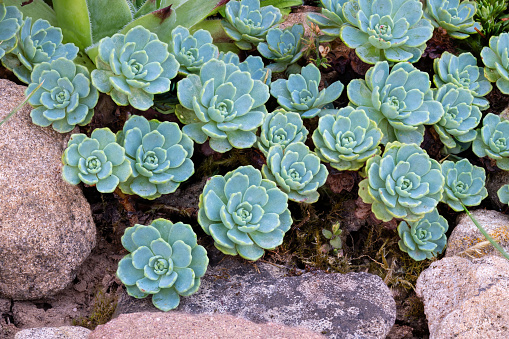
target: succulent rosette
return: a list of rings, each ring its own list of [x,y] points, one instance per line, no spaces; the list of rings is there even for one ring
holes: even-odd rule
[[[208,180],[199,199],[198,221],[205,232],[213,237],[215,247],[225,254],[232,255],[238,255],[249,260],[258,260],[264,253],[264,249],[273,249],[282,244],[284,235],[290,228],[292,220],[288,206],[288,196],[279,189],[274,182],[262,178],[260,171],[251,166],[242,166],[224,176],[216,175]]]
[[[424,134],[424,124],[432,125],[439,122],[444,112],[441,102],[434,100],[428,74],[417,69],[411,63],[398,63],[390,71],[388,62],[378,62],[368,70],[365,76],[365,80],[355,79],[348,84],[347,90],[348,98],[353,106],[365,111],[368,117],[373,120],[383,133],[382,144],[394,141],[399,141],[403,143],[414,143],[418,145],[422,143]]]
[[[226,34],[233,39],[237,47],[244,50],[252,49],[254,44],[255,48],[260,42],[264,41],[269,29],[280,21],[282,17],[280,10],[272,5],[260,7],[260,0],[248,0],[234,1],[227,2],[225,10],[225,19],[221,21]]]
[[[343,13],[346,23],[341,28],[340,37],[347,46],[354,49],[361,60],[367,63],[374,64],[379,61],[387,60],[393,62],[400,62],[407,61],[412,63],[417,61],[425,50],[426,42],[432,37],[433,27],[429,20],[423,17],[422,4],[419,0],[382,0],[368,1],[351,0],[343,5]]]
[[[301,43],[304,33],[304,27],[300,24],[294,24],[294,25],[283,30],[276,27],[268,30],[267,37],[267,43],[261,42],[257,47],[260,54],[266,58],[274,61],[275,62],[266,66],[275,72],[282,72],[290,65],[295,63],[302,57],[303,53],[301,50]]]
[[[0,4],[0,59],[7,53],[13,50],[16,46],[17,42],[17,38],[16,36],[20,28],[22,21],[22,13],[14,6],[5,6],[4,4]]]
[[[501,188],[497,191],[497,195],[499,198],[500,202],[502,202],[504,204],[509,204],[509,184],[507,184],[500,187]]]
[[[90,122],[94,114],[94,108],[98,101],[99,96],[97,90],[92,86],[88,69],[65,58],[60,58],[49,63],[45,62],[35,65],[31,75],[31,82],[24,93],[28,96],[31,93],[42,83],[42,86],[30,97],[28,101],[33,108],[30,114],[33,123],[39,126],[46,127],[51,125],[53,129],[61,133],[65,133],[69,132],[77,125],[84,126]]]
[[[400,249],[404,252],[408,253],[410,257],[417,261],[420,261],[426,259],[431,259],[441,253],[445,248],[447,241],[446,233],[448,229],[448,223],[446,219],[439,215],[438,211],[435,208],[433,211],[427,214],[421,219],[415,222],[408,223],[404,221],[401,222],[398,227],[398,233],[401,239],[398,243]]]
[[[361,181],[359,185],[359,195],[365,203],[372,204],[372,210],[376,217],[383,221],[389,221],[393,218],[397,218],[412,222],[420,219],[435,208],[442,198],[444,179],[439,162],[430,158],[426,152],[415,144],[403,144],[399,142],[395,142],[387,144],[382,156],[377,155],[367,160],[366,168],[367,178]]]
[[[109,94],[115,103],[121,106],[131,105],[135,108],[141,110],[148,110],[153,104],[154,94],[164,93],[170,90],[171,80],[177,75],[179,64],[173,55],[169,53],[167,44],[160,41],[155,33],[153,33],[141,26],[136,26],[125,34],[115,34],[111,37],[107,37],[100,40],[98,46],[98,53],[95,59],[96,69],[92,71],[92,81],[95,87],[101,92]]]
[[[478,106],[473,105],[474,98],[469,90],[447,83],[439,88],[435,93],[435,99],[442,104],[444,110],[444,114],[438,123],[433,126],[444,146],[445,153],[457,153],[461,151],[476,138],[477,132],[475,129],[481,121],[482,114]]]
[[[141,116],[132,115],[125,123],[122,131],[117,132],[117,142],[124,147],[132,169],[132,175],[127,181],[118,185],[124,194],[136,194],[143,198],[152,200],[159,197],[163,194],[173,193],[179,187],[180,183],[188,179],[194,172],[194,165],[191,159],[194,150],[192,140],[186,135],[182,133],[178,125],[172,122],[160,122],[156,120],[148,120]]]
[[[209,260],[205,248],[197,243],[197,237],[190,225],[179,222],[174,224],[168,220],[160,218],[155,220],[148,226],[137,224],[132,227],[127,228],[121,240],[124,247],[130,253],[120,260],[116,274],[125,286],[129,295],[138,298],[143,298],[153,293],[152,301],[155,307],[164,311],[175,309],[179,304],[181,296],[188,296],[196,292],[200,288],[201,278],[205,274]]]
[[[345,23],[345,19],[343,13],[343,8],[344,4],[348,2],[348,0],[320,0],[323,7],[321,11],[321,15],[316,13],[312,13],[308,14],[307,19],[315,24],[319,26],[321,32],[326,35],[320,37],[320,41],[331,41],[340,36],[340,30],[344,23]]]
[[[208,31],[201,29],[191,35],[188,29],[182,26],[178,26],[171,31],[172,39],[168,47],[171,54],[173,54],[180,65],[179,72],[186,75],[190,73],[198,73],[202,65],[206,62],[218,56],[218,48],[213,43],[213,39],[211,35]]]
[[[260,150],[266,156],[268,153],[270,147],[279,144],[284,148],[285,147],[292,143],[305,141],[309,131],[303,126],[303,122],[299,114],[294,112],[287,112],[281,109],[279,109],[271,113],[267,114],[261,127],[261,130],[257,145]]]
[[[88,185],[95,185],[98,191],[104,193],[111,193],[115,190],[119,183],[127,180],[132,173],[129,161],[126,157],[124,148],[115,142],[115,134],[107,128],[100,128],[93,131],[89,138],[84,134],[73,134],[62,156],[62,161],[64,165],[62,173],[64,180],[71,184],[76,185],[82,182]]]
[[[457,56],[445,51],[440,58],[434,60],[434,73],[433,80],[437,88],[449,83],[461,88],[468,89],[474,97],[473,104],[477,106],[482,110],[489,108],[489,101],[484,98],[492,89],[490,82],[485,78],[483,68],[477,66],[477,59],[470,53],[463,53]]]
[[[483,47],[481,54],[482,60],[485,66],[484,71],[485,77],[491,82],[495,82],[500,91],[505,94],[509,94],[509,33],[503,33],[498,36],[492,36],[489,41],[489,47]]]
[[[462,205],[469,206],[477,206],[489,195],[485,186],[486,176],[484,168],[472,165],[466,158],[455,163],[451,161],[444,161],[441,166],[443,175],[445,178],[444,195],[441,201],[447,204],[454,210],[458,212],[464,210]]]
[[[490,158],[496,161],[497,166],[501,169],[509,171],[509,120],[505,120],[495,114],[489,113],[483,118],[483,127],[478,131],[477,136],[472,145],[472,149],[475,154],[480,157],[488,156]]]
[[[254,56],[250,55],[241,63],[239,57],[240,56],[230,51],[226,53],[221,52],[218,58],[226,63],[231,63],[238,67],[242,71],[249,72],[253,80],[260,80],[266,84],[266,85],[270,85],[272,77],[272,70],[265,67],[262,58],[258,56]]]
[[[429,19],[434,27],[443,27],[451,37],[458,39],[465,39],[471,34],[477,33],[476,28],[479,32],[482,28],[479,23],[475,22],[473,18],[476,12],[477,8],[476,2],[472,1],[446,0],[426,0],[426,6],[424,16]]]
[[[325,166],[320,163],[320,158],[314,153],[302,142],[295,142],[284,148],[278,144],[271,147],[267,155],[267,164],[262,166],[262,173],[265,178],[274,182],[288,195],[288,199],[297,202],[313,203],[317,201],[319,197],[317,189],[324,184],[328,176],[328,172]]]
[[[342,93],[344,86],[340,81],[336,81],[321,91],[317,90],[321,79],[321,75],[319,70],[314,64],[310,64],[302,68],[300,74],[291,74],[288,79],[279,79],[270,84],[270,92],[272,96],[276,98],[279,104],[286,110],[296,112],[300,114],[302,118],[312,118],[319,114],[322,107],[338,98]]]
[[[199,76],[192,74],[178,82],[177,94],[182,106],[193,113],[195,122],[190,123],[183,127],[183,132],[196,142],[202,144],[210,137],[209,144],[213,150],[223,153],[233,148],[250,148],[256,141],[255,131],[262,123],[267,112],[264,105],[269,97],[268,86],[261,81],[252,79],[250,73],[241,71],[238,67],[233,64],[213,59],[203,65]]]
[[[322,161],[330,163],[331,166],[341,171],[345,170],[354,171],[359,170],[366,162],[370,158],[375,155],[380,154],[380,149],[379,144],[382,138],[382,132],[376,125],[374,121],[369,119],[364,111],[350,107],[345,107],[336,111],[336,114],[327,114],[320,117],[318,127],[314,132],[312,137],[315,145],[315,151]]]
[[[2,58],[2,62],[5,67],[13,71],[20,81],[26,83],[30,83],[31,73],[35,65],[44,62],[50,62],[60,58],[65,58],[71,60],[75,59],[79,50],[73,43],[62,44],[63,36],[60,28],[51,26],[48,21],[41,19],[36,20],[32,26],[32,17],[27,17],[22,23],[21,29],[17,32],[17,38],[18,42],[15,48],[9,53]],[[19,16],[16,16],[19,21]]]

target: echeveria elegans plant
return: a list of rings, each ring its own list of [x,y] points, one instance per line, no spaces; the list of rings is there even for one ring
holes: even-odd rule
[[[203,246],[197,244],[197,237],[190,225],[179,222],[174,224],[168,220],[160,218],[155,220],[148,226],[137,224],[126,229],[122,239],[122,244],[130,253],[120,260],[116,274],[125,286],[129,295],[138,298],[143,298],[151,294],[154,306],[163,311],[168,311],[176,308],[179,304],[181,296],[188,296],[196,292],[200,288],[201,277],[205,274],[209,260],[207,256],[207,252]]]
[[[479,23],[475,22],[473,18],[476,12],[477,7],[477,3],[473,1],[447,0],[426,0],[426,7],[424,12],[424,16],[429,19],[434,27],[443,27],[451,37],[458,39],[465,39],[471,34],[477,33],[476,28],[479,32],[482,28]]]
[[[119,186],[123,193],[130,194],[136,194],[146,199],[154,199],[164,194],[172,193],[179,187],[180,183],[188,179],[194,172],[194,165],[191,159],[194,150],[192,140],[186,135],[182,133],[178,125],[172,122],[160,122],[156,119],[148,121],[145,117],[133,115],[124,125],[123,130],[117,133],[117,142],[124,147],[132,169],[132,174],[130,178]]]
[[[400,239],[398,243],[400,250],[409,254],[412,259],[419,261],[426,259],[431,259],[441,253],[444,249],[447,242],[446,233],[448,229],[448,221],[438,213],[437,209],[434,209],[433,211],[427,214],[421,219],[415,222],[408,223],[404,221],[401,222],[398,227],[398,232]]]
[[[89,71],[86,67],[76,64],[72,61],[65,58],[59,58],[50,63],[46,62],[35,65],[31,75],[31,82],[25,92],[27,96],[31,93],[42,83],[42,86],[32,95],[28,101],[34,108],[30,114],[33,123],[39,126],[46,127],[51,125],[53,129],[61,133],[65,133],[69,132],[77,125],[84,126],[90,122],[94,114],[94,108],[98,101],[99,96],[97,91],[91,83]]]
[[[298,113],[292,112],[287,112],[283,109],[279,109],[266,115],[263,122],[257,144],[259,149],[266,156],[270,147],[278,144],[282,146],[283,148],[295,142],[304,142],[308,134],[308,130],[303,125],[302,119]]]
[[[233,64],[214,59],[203,65],[200,71],[200,75],[191,74],[186,78],[178,82],[177,94],[182,106],[194,112],[196,122],[190,123],[183,127],[183,132],[196,142],[202,144],[210,137],[209,144],[213,150],[223,153],[233,148],[250,148],[256,141],[255,131],[263,122],[266,112],[265,103],[269,97],[268,86],[261,81],[252,79],[250,73],[241,71],[238,67]]]
[[[267,42],[258,44],[257,48],[261,55],[268,59],[275,61],[267,66],[267,67],[276,72],[282,72],[290,65],[295,63],[302,57],[303,53],[301,50],[301,43],[304,33],[304,27],[300,24],[294,24],[294,25],[283,30],[276,27],[270,29],[267,34]]]
[[[487,79],[491,82],[495,82],[500,91],[505,94],[509,94],[509,33],[503,33],[498,36],[492,36],[489,41],[489,47],[483,47],[481,54],[482,60],[485,66],[484,73]]]
[[[382,144],[394,141],[398,141],[409,144],[414,143],[418,145],[422,144],[424,133],[424,124],[432,125],[440,120],[444,111],[441,103],[434,99],[428,74],[419,70],[409,63],[398,63],[390,71],[388,62],[378,62],[368,70],[365,76],[365,80],[355,79],[348,84],[347,93],[352,105],[365,111],[368,117],[373,120],[383,133]]]
[[[160,41],[157,36],[141,26],[136,26],[124,34],[115,34],[111,37],[106,37],[100,40],[98,47],[98,53],[95,59],[97,69],[93,70],[91,75],[94,86],[101,92],[109,94],[115,103],[121,106],[125,106],[129,104],[135,108],[142,110],[148,110],[153,104],[154,94],[164,93],[170,90],[171,79],[177,75],[179,64],[173,55],[169,53],[167,44]]]
[[[7,53],[11,51],[15,48],[17,43],[17,39],[16,35],[20,28],[22,20],[22,15],[20,11],[14,6],[5,6],[4,4],[0,4],[0,59]]]
[[[346,23],[341,27],[340,36],[344,43],[351,48],[355,48],[356,52],[360,59],[367,63],[373,64],[379,61],[401,62],[406,61],[413,63],[419,59],[424,51],[428,40],[432,37],[433,27],[429,20],[423,17],[422,4],[419,0],[377,0],[373,1],[363,0],[351,0],[343,5],[343,13]]]
[[[277,144],[271,147],[267,155],[267,164],[262,166],[262,173],[264,178],[274,182],[288,195],[288,199],[293,201],[309,203],[313,203],[317,201],[319,197],[318,188],[325,184],[328,174],[326,167],[320,163],[320,158],[314,153],[302,142],[294,142],[284,148]]]
[[[315,130],[312,137],[315,145],[315,151],[322,161],[330,163],[332,167],[342,171],[346,170],[355,171],[360,169],[370,157],[380,153],[380,149],[379,144],[382,138],[382,133],[373,120],[369,119],[363,110],[350,107],[345,107],[338,110],[330,110],[332,114],[326,114],[319,119],[318,127]]]
[[[376,217],[383,221],[388,221],[394,218],[402,219],[406,221],[416,221],[422,218],[426,213],[430,213],[435,208],[442,198],[444,180],[439,163],[428,155],[425,151],[415,144],[404,144],[399,142],[387,143],[383,156],[376,155],[368,160],[366,166],[367,178],[361,181],[359,185],[359,195],[365,203],[372,203],[372,210]]]
[[[327,104],[332,102],[340,96],[344,86],[340,81],[336,81],[321,91],[318,88],[321,78],[320,70],[313,64],[309,64],[301,69],[300,74],[291,74],[288,79],[279,79],[270,84],[270,92],[272,96],[276,98],[279,104],[288,111],[298,112],[302,118],[312,118],[320,113],[320,109]]]
[[[477,206],[489,195],[485,186],[486,176],[484,168],[472,165],[466,158],[455,163],[447,160],[441,164],[442,169],[442,173],[445,178],[444,192],[442,202],[446,203],[454,210],[458,212],[463,211],[463,205],[468,206]]]
[[[250,55],[241,63],[239,57],[240,56],[230,51],[226,53],[221,52],[219,55],[218,60],[222,60],[226,63],[231,63],[238,67],[242,71],[246,71],[250,73],[253,80],[260,80],[266,84],[270,86],[272,75],[272,69],[266,68],[261,57],[257,56]]]
[[[289,230],[292,223],[291,213],[288,209],[288,196],[279,189],[274,182],[262,178],[260,171],[251,166],[242,166],[233,171],[229,172],[224,176],[217,175],[209,178],[199,199],[198,221],[205,232],[213,237],[215,247],[225,254],[232,255],[238,255],[249,260],[258,260],[264,253],[264,249],[273,249],[282,244],[284,235]]]
[[[89,138],[84,134],[73,134],[62,156],[62,161],[64,165],[62,173],[63,179],[71,184],[76,185],[82,182],[88,185],[95,185],[98,191],[104,193],[112,193],[117,187],[119,183],[127,180],[132,172],[129,161],[126,157],[124,148],[117,143],[115,139],[115,134],[107,128],[100,128],[93,131]]]
[[[501,169],[509,171],[509,120],[502,119],[500,116],[490,113],[488,113],[483,120],[483,126],[478,131],[477,136],[472,145],[472,149],[475,154],[480,157],[488,156],[490,158],[496,161],[497,166]]]
[[[321,15],[316,13],[312,13],[308,14],[307,19],[315,24],[319,26],[321,32],[325,34],[324,36],[320,36],[320,41],[330,41],[340,36],[340,30],[344,23],[345,23],[345,19],[343,13],[343,8],[344,4],[348,2],[348,0],[320,0],[323,7],[321,11]]]

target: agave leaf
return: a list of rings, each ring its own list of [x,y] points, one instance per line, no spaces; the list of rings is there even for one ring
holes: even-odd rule
[[[168,6],[144,15],[140,17],[135,20],[130,22],[121,29],[119,33],[125,34],[131,29],[139,25],[158,35],[158,37],[162,42],[168,43],[171,38],[171,34],[169,34],[173,28],[177,26],[176,21],[176,16],[175,12],[171,6]]]

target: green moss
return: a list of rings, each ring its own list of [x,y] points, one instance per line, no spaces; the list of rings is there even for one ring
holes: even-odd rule
[[[115,310],[117,303],[117,297],[113,293],[111,294],[105,293],[101,290],[96,294],[90,315],[86,317],[82,317],[75,319],[73,319],[72,324],[74,326],[81,326],[93,330],[98,326],[106,323],[111,320]]]

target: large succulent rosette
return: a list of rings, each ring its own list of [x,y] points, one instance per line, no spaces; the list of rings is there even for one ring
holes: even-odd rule
[[[444,180],[439,163],[427,155],[425,151],[415,144],[403,144],[399,142],[395,142],[387,144],[382,156],[377,155],[367,161],[366,169],[367,177],[359,185],[359,195],[365,203],[372,203],[372,210],[377,218],[384,221],[388,221],[394,218],[402,219],[406,221],[417,221],[435,208],[442,198]]]
[[[227,255],[238,255],[249,260],[258,260],[264,253],[264,249],[273,249],[282,244],[284,235],[290,228],[292,220],[288,206],[288,196],[279,189],[274,182],[262,178],[260,171],[250,166],[242,166],[224,176],[216,175],[208,180],[200,197],[199,202],[198,221],[205,232],[213,237],[215,247]]]
[[[298,113],[290,112],[280,109],[279,109],[271,113],[267,114],[261,127],[261,130],[257,145],[264,155],[267,155],[270,147],[279,144],[284,148],[292,143],[305,141],[309,131],[303,125],[303,121]]]
[[[396,140],[405,143],[414,143],[418,145],[422,143],[424,134],[424,124],[432,125],[440,120],[444,112],[442,104],[434,99],[428,74],[417,69],[411,63],[398,63],[390,71],[388,62],[377,62],[366,74],[365,80],[359,79],[352,80],[347,86],[347,93],[352,105],[365,111],[369,118],[373,120],[381,130],[383,134],[381,143],[385,144]]]
[[[200,288],[201,278],[205,273],[209,262],[205,248],[197,243],[197,237],[190,225],[179,222],[175,224],[167,220],[161,218],[155,220],[148,226],[137,224],[133,227],[127,228],[122,238],[122,244],[130,253],[120,260],[116,274],[126,287],[128,294],[136,298],[143,298],[153,293],[152,301],[155,307],[164,311],[168,311],[177,307],[180,301],[180,296],[188,296],[196,292]]]
[[[192,141],[187,135],[183,134],[176,123],[153,120],[149,121],[141,116],[132,116],[125,124],[122,131],[117,132],[117,142],[125,148],[127,157],[131,165],[132,175],[127,181],[118,185],[124,194],[136,194],[147,199],[154,199],[164,194],[172,193],[179,187],[180,183],[188,179],[194,172],[194,165],[191,159],[194,150]]]
[[[443,27],[451,37],[458,39],[465,39],[471,34],[475,34],[482,29],[481,25],[473,20],[473,18],[477,9],[477,3],[473,1],[447,0],[426,0],[426,8],[424,14],[427,19],[429,19],[434,27]]]

